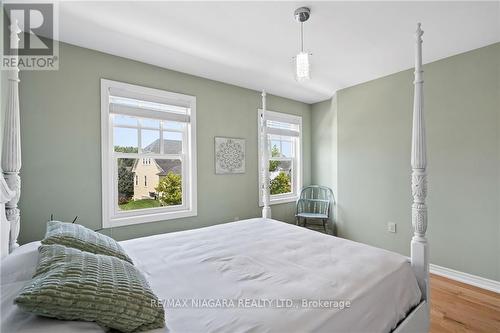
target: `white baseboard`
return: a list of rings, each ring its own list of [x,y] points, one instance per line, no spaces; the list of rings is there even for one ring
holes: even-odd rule
[[[434,274],[438,275],[461,282],[471,285],[498,293],[500,293],[500,281],[497,281],[481,277],[467,273],[459,271],[436,265],[430,263],[430,272]]]

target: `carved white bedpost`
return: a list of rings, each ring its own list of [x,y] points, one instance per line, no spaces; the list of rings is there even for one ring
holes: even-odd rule
[[[262,182],[261,186],[263,203],[262,214],[262,218],[271,218],[271,209],[269,203],[270,198],[269,187],[269,168],[268,145],[267,125],[266,116],[266,92],[262,91],[262,102],[261,125],[261,149],[262,153],[261,160],[262,169],[261,170],[261,176]]]
[[[11,191],[7,184],[2,176],[0,176],[0,234],[1,238],[0,247],[0,258],[3,258],[9,254],[10,239],[10,222],[6,221],[5,208],[5,204],[9,201],[15,196],[15,192]]]
[[[19,70],[17,66],[9,71],[8,79],[7,102],[5,118],[2,154],[2,162],[1,164],[5,180],[10,189],[15,192],[15,196],[6,204],[6,215],[10,225],[9,251],[12,252],[18,245],[17,240],[20,229],[20,213],[18,207],[18,203],[20,196],[21,181],[19,175],[21,167],[21,153],[20,130],[19,95],[18,91],[19,77]],[[19,38],[18,35],[21,31],[17,23],[16,19],[10,26],[11,34],[11,49],[18,49]],[[14,57],[17,65],[17,53]]]
[[[426,236],[427,222],[427,207],[425,202],[427,194],[427,179],[426,168],[427,164],[426,151],[426,138],[424,118],[423,95],[422,45],[422,37],[423,33],[420,22],[417,27],[416,36],[415,71],[414,92],[414,101],[412,143],[411,159],[412,173],[412,194],[413,198],[412,211],[412,223],[414,234],[411,243],[411,263],[416,275],[418,282],[423,294],[423,299],[427,300],[429,295],[428,291],[429,285],[429,250]]]

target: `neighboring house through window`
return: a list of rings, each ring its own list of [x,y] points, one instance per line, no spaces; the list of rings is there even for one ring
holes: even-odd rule
[[[197,211],[196,162],[196,97],[101,79],[102,147],[103,227],[109,227],[165,220],[196,215]]]
[[[298,116],[270,111],[266,110],[267,136],[267,143],[269,162],[270,192],[270,203],[273,204],[291,202],[296,200],[302,185],[302,118]],[[262,168],[262,156],[261,139],[260,135],[262,110],[259,110],[258,118],[259,130],[259,184],[262,184],[262,175],[260,171]],[[261,206],[262,204],[262,192],[259,186],[259,200]]]

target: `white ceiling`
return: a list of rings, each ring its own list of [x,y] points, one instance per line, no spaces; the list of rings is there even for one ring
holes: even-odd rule
[[[309,103],[317,102],[330,98],[336,90],[413,67],[414,30],[417,22],[421,22],[424,30],[424,62],[429,62],[500,41],[500,2],[257,2],[120,2],[60,2],[60,40],[77,45],[183,72],[257,90],[266,89],[269,93]],[[306,50],[312,53],[312,79],[305,83],[297,83],[294,78],[292,57],[298,52],[299,25],[293,18],[294,9],[305,4],[311,8],[311,17],[304,27]]]

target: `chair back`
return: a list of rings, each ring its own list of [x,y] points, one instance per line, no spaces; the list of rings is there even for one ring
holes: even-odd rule
[[[302,213],[307,213],[322,214],[326,215],[330,218],[330,205],[335,203],[334,198],[333,191],[329,188],[324,186],[314,185],[310,185],[302,189],[298,200],[297,201],[297,214]]]

